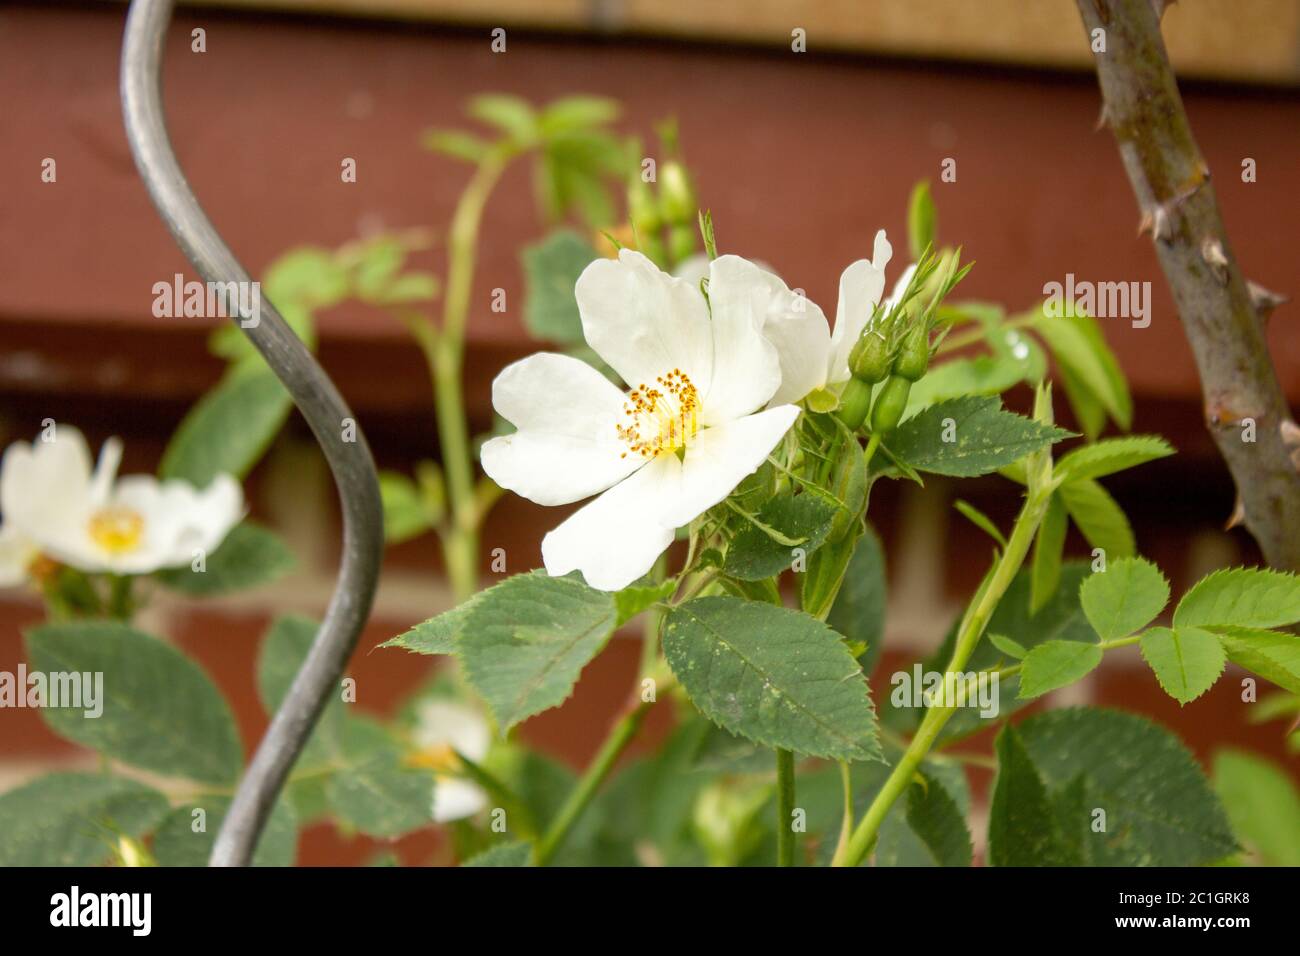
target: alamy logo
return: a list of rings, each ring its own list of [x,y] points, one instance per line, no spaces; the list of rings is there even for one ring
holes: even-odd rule
[[[1133,328],[1147,328],[1151,322],[1150,309],[1151,285],[1150,281],[1106,282],[1076,281],[1073,273],[1067,273],[1065,283],[1051,281],[1043,286],[1042,293],[1047,299],[1043,307],[1044,314],[1052,318],[1086,315],[1101,318],[1129,318]]]
[[[155,317],[238,317],[242,328],[256,328],[260,322],[260,283],[256,281],[244,282],[229,281],[201,283],[197,281],[185,282],[182,274],[176,273],[171,283],[160,281],[151,286],[154,297],[152,313]]]
[[[103,711],[103,672],[54,672],[28,671],[25,664],[19,663],[17,672],[0,671],[0,708],[53,708],[82,709],[85,717],[93,719],[101,716]]]
[[[998,673],[985,671],[964,673],[931,671],[927,673],[919,662],[911,670],[895,672],[891,678],[891,704],[896,708],[923,707],[978,707],[982,718],[990,719],[998,716],[1000,702]]]
[[[69,893],[56,893],[51,898],[50,925],[56,927],[130,927],[134,936],[149,936],[151,929],[151,893],[81,893],[78,886],[73,885]]]

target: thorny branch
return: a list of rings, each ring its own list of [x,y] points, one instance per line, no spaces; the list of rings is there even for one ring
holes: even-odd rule
[[[1206,423],[1235,480],[1239,497],[1237,514],[1258,542],[1270,566],[1300,572],[1300,432],[1290,414],[1267,348],[1265,322],[1280,298],[1245,280],[1229,244],[1206,165],[1193,137],[1159,29],[1164,0],[1076,0],[1090,40],[1097,29],[1104,30],[1105,50],[1094,55],[1104,103],[1102,122],[1111,128],[1142,214],[1142,229],[1150,233],[1197,363],[1204,395]]]

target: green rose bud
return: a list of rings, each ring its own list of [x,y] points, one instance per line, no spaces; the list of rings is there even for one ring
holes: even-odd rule
[[[851,350],[848,361],[849,368],[854,377],[870,384],[875,384],[887,378],[890,373],[891,362],[888,344],[885,338],[877,332],[867,329],[859,338]]]
[[[660,209],[664,218],[670,225],[694,225],[697,213],[697,204],[688,174],[684,166],[676,160],[671,160],[660,166],[658,179],[660,190]]]
[[[886,434],[898,425],[907,406],[912,381],[899,375],[892,375],[885,382],[875,400],[871,415],[871,425],[873,433]]]
[[[652,233],[661,228],[662,224],[657,201],[651,186],[637,175],[629,181],[627,198],[630,222],[638,233]]]
[[[910,330],[904,339],[902,347],[893,365],[893,373],[911,382],[917,381],[924,376],[928,366],[930,347],[928,329],[924,323],[919,323]]]

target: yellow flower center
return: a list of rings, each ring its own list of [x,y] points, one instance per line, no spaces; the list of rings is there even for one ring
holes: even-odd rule
[[[131,552],[138,547],[143,536],[144,526],[144,518],[138,512],[123,506],[111,506],[100,510],[91,517],[89,524],[89,534],[96,544],[110,554],[117,555]]]
[[[643,383],[629,393],[624,408],[626,422],[616,425],[618,436],[629,448],[620,457],[626,457],[630,452],[650,460],[662,454],[679,452],[698,433],[699,399],[698,392],[688,376],[677,368],[664,375],[656,378],[656,384],[653,388]]]
[[[440,743],[419,750],[408,755],[406,761],[408,765],[443,773],[454,773],[460,769],[461,762],[450,743]]]

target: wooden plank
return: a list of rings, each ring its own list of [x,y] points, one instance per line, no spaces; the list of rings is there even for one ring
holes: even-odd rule
[[[789,48],[793,28],[805,30],[809,50],[880,53],[899,56],[1091,69],[1091,56],[1073,0],[709,0],[494,0],[488,4],[480,0],[199,0],[205,5],[285,10],[357,17],[397,18],[481,25],[677,38]],[[1182,75],[1291,85],[1300,82],[1300,0],[1184,0],[1167,10],[1163,27],[1174,65]]]

